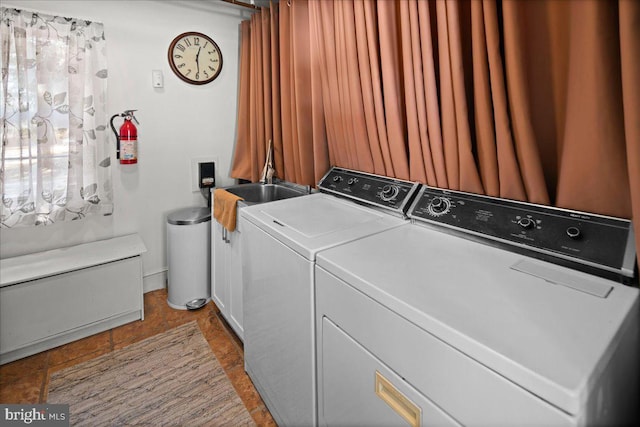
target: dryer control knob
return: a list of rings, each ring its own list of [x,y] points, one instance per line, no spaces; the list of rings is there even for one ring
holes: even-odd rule
[[[567,235],[572,239],[577,239],[581,236],[581,232],[579,228],[572,226],[570,227],[568,227],[566,231]]]
[[[534,221],[530,218],[521,218],[518,222],[518,223],[522,228],[527,229],[533,228],[534,224],[535,225]]]
[[[434,197],[430,202],[428,208],[429,213],[433,216],[440,216],[445,214],[450,210],[451,202],[447,198],[441,197]]]
[[[344,179],[342,177],[338,175],[339,176],[335,176],[333,179],[333,182],[340,182]]]
[[[441,197],[437,197],[432,200],[430,204],[434,211],[438,211],[442,210],[446,207],[446,203]]]

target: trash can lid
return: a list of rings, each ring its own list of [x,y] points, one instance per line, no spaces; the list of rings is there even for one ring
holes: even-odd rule
[[[185,208],[174,211],[168,214],[167,218],[168,224],[181,225],[190,225],[208,221],[211,219],[211,212],[209,208],[205,207],[191,207],[189,208]]]

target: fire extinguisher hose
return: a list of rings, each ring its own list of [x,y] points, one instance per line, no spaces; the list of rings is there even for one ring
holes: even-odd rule
[[[116,114],[111,117],[110,121],[110,125],[115,135],[116,139],[116,159],[120,159],[120,137],[117,132],[114,126],[113,122],[115,118],[121,116],[121,114]]]

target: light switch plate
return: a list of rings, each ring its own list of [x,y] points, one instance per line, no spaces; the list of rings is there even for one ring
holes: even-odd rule
[[[163,86],[163,74],[161,70],[152,70],[152,86],[155,88],[162,88]]]

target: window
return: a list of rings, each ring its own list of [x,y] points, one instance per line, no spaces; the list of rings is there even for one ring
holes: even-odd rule
[[[106,86],[108,74],[106,64],[106,43],[102,24],[88,21],[52,16],[2,7],[1,12],[2,54],[1,58],[2,82],[0,89],[0,118],[2,127],[1,189],[0,228],[34,225],[44,225],[59,221],[79,219],[94,213],[109,215],[112,211],[111,161],[106,130]]]

